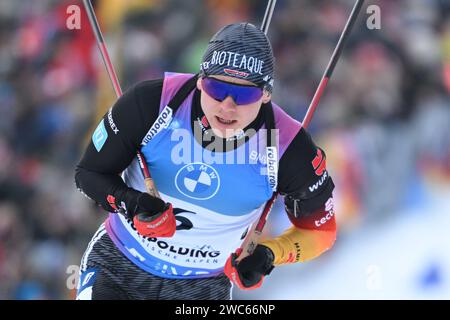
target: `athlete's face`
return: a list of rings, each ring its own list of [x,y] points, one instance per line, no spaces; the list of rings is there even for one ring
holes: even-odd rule
[[[257,116],[262,104],[270,101],[271,96],[268,92],[264,91],[262,95],[257,101],[247,104],[243,104],[237,105],[231,96],[226,97],[223,101],[219,101],[210,96],[204,89],[203,79],[199,79],[197,82],[197,87],[201,92],[201,107],[211,127],[216,135],[223,138],[229,138],[250,124]],[[225,82],[246,85],[254,85],[254,84],[246,80],[220,75],[209,76]]]

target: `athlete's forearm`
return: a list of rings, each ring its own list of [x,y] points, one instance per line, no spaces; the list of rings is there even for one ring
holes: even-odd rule
[[[76,167],[75,181],[78,189],[105,209],[112,212],[121,209],[127,210],[131,213],[133,213],[137,204],[137,197],[142,193],[127,186],[119,175],[115,174],[106,174],[90,171],[80,166]]]
[[[274,239],[268,239],[263,241],[262,244],[268,247],[273,251],[275,258],[274,265],[278,265],[299,262],[304,262],[316,258],[324,252],[332,247],[336,238],[336,231],[327,231],[300,229],[292,226],[280,236]]]
[[[304,262],[316,258],[324,252],[332,247],[336,239],[336,227],[333,204],[333,200],[331,197],[321,208],[310,214],[305,214],[295,218],[292,213],[288,213],[289,218],[294,225],[277,238],[264,240],[261,244],[265,245],[273,251],[275,257],[274,264],[276,265],[299,262]]]

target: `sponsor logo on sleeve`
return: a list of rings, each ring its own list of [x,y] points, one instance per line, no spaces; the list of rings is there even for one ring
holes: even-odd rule
[[[286,263],[292,263],[297,262],[300,260],[301,254],[301,248],[299,243],[297,242],[294,243],[295,248],[295,252],[291,251],[288,253],[288,257],[286,261]]]
[[[311,162],[315,171],[315,174],[318,176],[322,176],[323,173],[326,169],[326,160],[324,156],[323,158],[323,154],[321,150],[319,149],[318,148],[316,157]]]
[[[100,151],[104,145],[108,137],[108,133],[107,132],[104,124],[104,120],[102,118],[102,120],[97,127],[92,136],[92,141],[98,153]]]
[[[116,200],[114,196],[112,195],[108,195],[107,197],[107,201],[110,206],[116,211],[118,211],[118,208],[115,202]]]
[[[313,185],[309,186],[309,190],[310,192],[314,192],[315,190],[319,189],[320,185],[321,187],[322,185],[328,177],[328,175],[327,171],[324,171],[324,173],[320,179],[315,183]]]
[[[325,205],[325,210],[327,213],[326,215],[319,220],[315,220],[315,226],[318,227],[319,227],[331,220],[335,213],[334,212],[334,205],[333,198],[329,198]]]
[[[119,130],[117,126],[114,122],[112,115],[112,108],[110,108],[107,115],[108,121],[111,129],[116,135],[119,131]]]

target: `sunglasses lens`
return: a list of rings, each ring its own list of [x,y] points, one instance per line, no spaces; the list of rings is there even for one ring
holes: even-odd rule
[[[206,77],[202,81],[202,85],[207,94],[213,98],[218,101],[223,101],[226,97],[231,96],[237,105],[243,105],[253,103],[259,100],[263,93],[262,89],[258,87],[234,84],[229,83]]]

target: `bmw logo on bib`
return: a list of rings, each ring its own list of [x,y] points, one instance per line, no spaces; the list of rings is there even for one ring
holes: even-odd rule
[[[200,200],[207,200],[214,196],[218,191],[220,184],[220,179],[216,170],[212,167],[203,163],[191,163],[181,168],[176,174],[175,181],[176,188],[184,195],[190,198]]]

